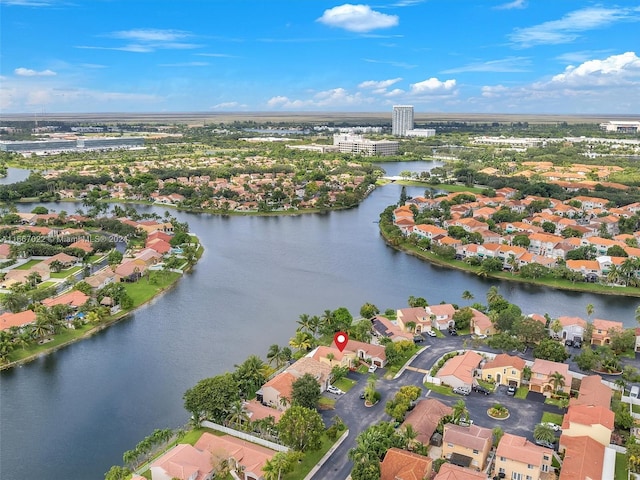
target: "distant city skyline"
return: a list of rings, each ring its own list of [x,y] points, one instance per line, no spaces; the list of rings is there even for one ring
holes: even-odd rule
[[[414,105],[415,112],[545,114],[640,114],[639,2],[632,0],[594,2],[581,0],[546,2],[527,0],[485,0],[458,2],[447,0],[391,0],[382,3],[358,4],[325,1],[274,0],[210,1],[191,0],[150,2],[135,0],[0,0],[0,113],[129,112],[392,112],[392,105]]]

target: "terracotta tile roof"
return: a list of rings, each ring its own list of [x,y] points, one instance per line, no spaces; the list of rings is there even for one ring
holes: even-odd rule
[[[270,387],[277,391],[280,397],[283,397],[288,399],[292,399],[292,384],[297,378],[289,372],[285,371],[277,375],[263,385],[263,389],[266,387]]]
[[[402,425],[403,426],[410,424],[418,433],[417,440],[425,444],[428,444],[438,424],[443,417],[451,414],[453,410],[448,406],[435,399],[425,399],[419,401],[414,409],[410,411]]]
[[[392,322],[388,319],[382,316],[378,315],[373,319],[373,327],[379,334],[393,339],[397,338],[404,339],[411,341],[413,338],[413,334],[406,332],[402,331],[400,327]]]
[[[567,326],[577,325],[581,327],[586,327],[587,323],[585,320],[580,317],[561,316],[557,318],[557,319],[563,327],[569,327]]]
[[[573,406],[570,406],[564,417],[562,426],[563,430],[569,429],[572,423],[589,426],[592,425],[601,425],[610,430],[614,430],[614,414],[608,407],[604,407],[599,405],[595,406],[587,405],[577,405]]]
[[[331,372],[331,367],[325,363],[321,362],[310,357],[302,357],[289,367],[286,371],[298,378],[308,373],[315,377],[320,382],[318,383],[328,380]]]
[[[437,316],[446,316],[451,319],[455,313],[455,309],[452,304],[439,304],[435,305],[431,305],[425,308],[429,312]]]
[[[21,327],[29,324],[35,322],[36,318],[36,314],[31,310],[26,310],[21,312],[16,313],[6,312],[0,315],[0,330],[7,330],[13,327]]]
[[[572,480],[579,479],[602,480],[602,475],[604,463],[605,446],[588,436],[572,437],[566,435],[562,435],[559,443],[565,447],[565,454],[560,475],[559,480]]]
[[[489,329],[493,327],[493,323],[490,318],[485,314],[475,309],[471,308],[473,315],[471,323],[476,326],[483,330]]]
[[[51,307],[57,305],[68,305],[72,307],[79,307],[83,305],[88,301],[90,297],[78,290],[73,290],[73,291],[63,294],[57,297],[49,298],[43,300],[42,304],[48,307]]]
[[[333,360],[337,362],[337,363],[341,362],[345,355],[345,354],[354,353],[345,349],[341,352],[339,349],[331,347],[323,346],[319,346],[311,352],[311,358],[318,361],[322,358],[326,358],[329,353],[333,354],[334,356]]]
[[[473,372],[479,365],[482,360],[482,356],[473,351],[467,351],[462,355],[458,355],[452,358],[450,358],[438,372],[436,377],[441,379],[448,376],[452,376],[470,385],[473,383]]]
[[[539,466],[543,463],[542,460],[543,455],[552,456],[553,450],[538,446],[529,441],[524,437],[505,433],[501,439],[496,452],[496,456],[506,458],[521,463]]]
[[[432,459],[428,457],[396,448],[390,448],[387,452],[380,466],[381,472],[380,480],[420,480],[427,479],[431,476]]]
[[[486,363],[483,367],[483,369],[488,369],[506,367],[513,367],[522,370],[526,366],[526,362],[521,358],[516,356],[512,356],[504,353],[503,354],[499,354],[492,360]]]
[[[448,463],[443,463],[437,475],[432,480],[486,480],[487,476],[483,473]]]
[[[375,345],[363,342],[356,341],[350,339],[345,347],[345,349],[356,353],[360,350],[364,351],[368,356],[373,357],[377,357],[383,360],[387,360],[386,359],[385,347],[379,345]],[[331,345],[335,347],[335,342]]]
[[[267,448],[228,435],[218,436],[205,432],[195,444],[195,448],[205,451],[207,451],[210,463],[212,454],[221,458],[227,458],[231,457],[239,464],[244,467],[245,475],[250,473],[262,479],[264,473],[263,468],[266,462],[272,458],[276,452]]]
[[[211,454],[201,450],[188,444],[179,444],[151,463],[150,467],[152,470],[158,468],[165,472],[167,477],[183,480],[203,480],[210,474],[213,469],[211,462]]]
[[[593,319],[594,332],[599,329],[607,333],[609,329],[624,330],[623,322],[614,321],[599,319]]]
[[[79,240],[69,245],[69,248],[77,248],[82,250],[88,253],[94,250],[91,244],[91,243],[86,240]]]
[[[578,397],[570,399],[570,405],[584,405],[601,406],[606,408],[610,408],[612,395],[612,391],[609,387],[602,383],[602,378],[598,375],[585,376],[581,381]]]
[[[73,263],[79,260],[75,257],[67,254],[63,252],[61,252],[57,254],[44,260],[43,261],[42,263],[47,265],[51,265],[54,261],[58,261],[64,264]]]
[[[444,426],[444,432],[443,441],[459,446],[475,450],[484,450],[486,445],[492,443],[493,435],[491,429],[473,425],[467,427],[449,423]]]
[[[268,406],[266,406],[254,399],[243,404],[246,411],[249,417],[252,422],[270,417],[273,417],[276,424],[280,419],[284,412]]]
[[[539,373],[548,376],[556,372],[561,373],[565,378],[565,383],[570,381],[572,377],[569,373],[568,366],[567,364],[556,362],[540,359],[535,359],[533,364],[531,368],[533,374]]]

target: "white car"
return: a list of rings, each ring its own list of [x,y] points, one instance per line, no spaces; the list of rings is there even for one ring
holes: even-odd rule
[[[374,373],[377,369],[378,367],[375,365],[373,364],[369,367],[368,372],[370,373]]]
[[[432,330],[425,330],[426,334],[432,337],[436,337],[437,336],[435,332]]]
[[[551,428],[556,432],[561,430],[561,426],[550,422],[545,422],[541,424],[544,425],[545,425]]]
[[[331,393],[338,395],[344,394],[344,392],[340,389],[332,385],[330,385],[327,389],[328,392]]]

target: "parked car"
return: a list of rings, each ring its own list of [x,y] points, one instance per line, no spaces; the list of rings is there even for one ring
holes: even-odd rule
[[[517,390],[517,389],[514,385],[510,385],[507,390],[507,395],[514,396]]]
[[[344,394],[346,392],[344,392],[340,389],[332,385],[330,385],[327,389],[328,392],[331,393],[338,395]]]
[[[365,399],[365,395],[364,391],[362,391],[359,396],[360,399]]]
[[[579,350],[582,346],[582,341],[580,340],[574,340],[573,344],[573,348],[578,348]]]
[[[458,336],[457,330],[453,329],[449,331],[449,334],[452,336]]]
[[[473,385],[472,389],[477,392],[485,395],[489,395],[491,392],[490,390],[481,385]]]
[[[468,395],[470,394],[471,390],[470,388],[466,387],[457,387],[453,388],[453,393],[454,393],[467,396]]]
[[[378,367],[374,364],[373,364],[369,367],[368,372],[370,373],[374,373],[377,369]]]
[[[574,344],[573,340],[565,340],[565,346],[569,346],[570,347],[574,345]]]
[[[425,333],[431,337],[435,337],[438,335],[434,332],[436,331],[430,330],[426,330],[426,332]]]
[[[551,422],[544,422],[541,424],[551,428],[556,432],[561,430],[561,426]]]
[[[415,335],[413,339],[414,343],[419,343],[424,341],[424,337],[421,335]]]
[[[544,440],[539,440],[535,439],[535,443],[538,445],[555,450],[556,445],[555,443],[551,443]]]

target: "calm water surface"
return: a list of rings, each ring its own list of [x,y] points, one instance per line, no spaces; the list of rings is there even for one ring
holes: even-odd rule
[[[357,209],[326,214],[282,217],[225,217],[174,212],[181,221],[187,221],[206,247],[205,254],[192,273],[185,276],[175,288],[120,323],[95,336],[26,365],[0,373],[0,480],[37,479],[100,480],[112,464],[121,464],[122,453],[131,448],[156,428],[183,426],[189,418],[182,405],[182,394],[199,380],[228,370],[254,352],[264,357],[270,343],[286,344],[301,313],[320,314],[326,309],[349,308],[355,316],[364,302],[373,302],[381,309],[405,307],[409,295],[425,297],[429,302],[462,302],[461,291],[469,290],[483,303],[489,286],[498,285],[502,294],[527,312],[585,316],[585,306],[590,303],[595,306],[595,316],[621,320],[632,326],[637,299],[563,292],[485,280],[471,274],[435,267],[385,246],[378,233],[378,213],[399,199],[400,187],[392,184],[377,190]],[[436,166],[432,163],[382,165],[389,175]],[[52,209],[74,212],[81,204],[48,204]],[[164,214],[164,208],[144,207],[140,209]],[[425,189],[409,188],[409,195],[421,195]],[[21,204],[18,208],[28,212],[34,206]]]

